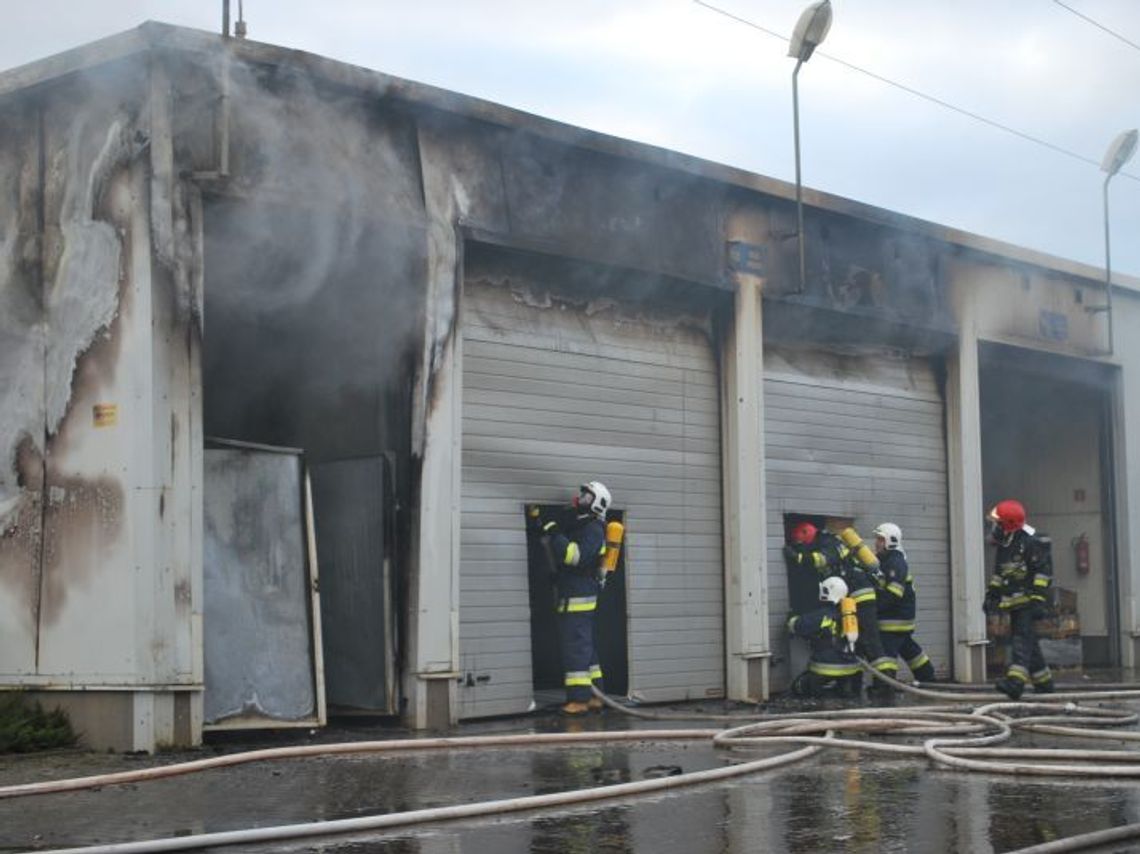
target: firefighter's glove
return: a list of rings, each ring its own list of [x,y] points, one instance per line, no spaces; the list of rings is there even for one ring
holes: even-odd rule
[[[1032,620],[1037,621],[1050,619],[1052,616],[1051,610],[1046,602],[1039,600],[1032,600],[1030,607],[1030,615]]]
[[[986,594],[983,604],[983,612],[988,616],[993,615],[999,612],[999,596],[991,592]]]
[[[784,556],[787,561],[794,565],[800,564],[801,560],[801,554],[793,545],[784,545],[783,552]]]

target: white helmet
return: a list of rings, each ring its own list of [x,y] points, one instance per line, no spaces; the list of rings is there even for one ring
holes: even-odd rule
[[[591,481],[580,486],[580,496],[589,493],[590,497],[588,506],[590,511],[599,518],[604,520],[611,503],[611,494],[605,485],[596,481]],[[580,499],[579,508],[585,505]]]
[[[837,576],[832,576],[821,582],[819,586],[820,592],[820,601],[824,601],[837,604],[848,595],[848,588],[843,579]]]
[[[886,550],[897,550],[901,549],[901,530],[899,526],[893,523],[886,522],[879,525],[874,531],[875,536],[884,539]]]

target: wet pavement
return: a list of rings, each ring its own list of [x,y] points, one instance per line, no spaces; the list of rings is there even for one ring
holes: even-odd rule
[[[296,842],[227,847],[232,852],[300,851],[424,854],[471,852],[560,852],[674,852],[688,854],[762,852],[1004,852],[1051,839],[1140,821],[1140,781],[1026,779],[939,769],[926,760],[878,756],[849,749],[831,749],[790,766],[737,779],[602,804],[422,826],[418,828]],[[745,753],[720,750],[702,741],[531,748],[488,748],[395,755],[352,755],[264,762],[157,781],[0,801],[0,852],[99,844],[361,816],[569,790],[712,768],[785,751],[785,746]],[[386,725],[338,724],[315,734],[216,742],[199,751],[154,757],[68,752],[42,756],[2,758],[0,785],[132,769],[266,746],[409,737],[413,734]],[[580,722],[549,714],[459,726],[446,735],[725,726],[717,723],[640,721],[612,711]],[[1038,736],[1018,739],[1018,746],[1078,746],[1072,741]],[[784,702],[771,710],[791,711],[800,704]]]

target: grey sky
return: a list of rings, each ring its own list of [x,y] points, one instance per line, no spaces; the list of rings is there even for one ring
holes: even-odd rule
[[[790,77],[795,62],[786,57],[786,44],[688,0],[428,0],[393,2],[386,0],[245,0],[251,38],[297,48],[495,101],[556,119],[789,180],[793,178]],[[818,189],[1098,266],[1104,263],[1100,170],[907,95],[818,55],[800,73],[803,182]],[[1048,0],[833,0],[835,21],[822,51],[1098,161],[1119,131],[1140,125],[1140,52]],[[220,0],[1,0],[0,68],[12,67],[153,20],[206,29],[220,26]],[[1140,276],[1140,180],[1122,175],[1112,181],[1113,268]],[[714,4],[776,32],[789,33],[807,0],[708,0]],[[1135,0],[1064,0],[1067,4],[1140,45],[1140,3]],[[1125,170],[1140,177],[1140,155]]]

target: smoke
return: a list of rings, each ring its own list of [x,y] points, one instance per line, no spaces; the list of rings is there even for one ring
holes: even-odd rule
[[[422,330],[423,203],[416,165],[415,134],[408,121],[387,108],[381,95],[352,94],[320,85],[304,66],[258,66],[234,60],[229,67],[231,126],[230,185],[207,203],[205,214],[205,361],[206,427],[208,434],[302,447],[323,458],[379,452],[389,443],[388,403],[408,381],[403,370]]]

